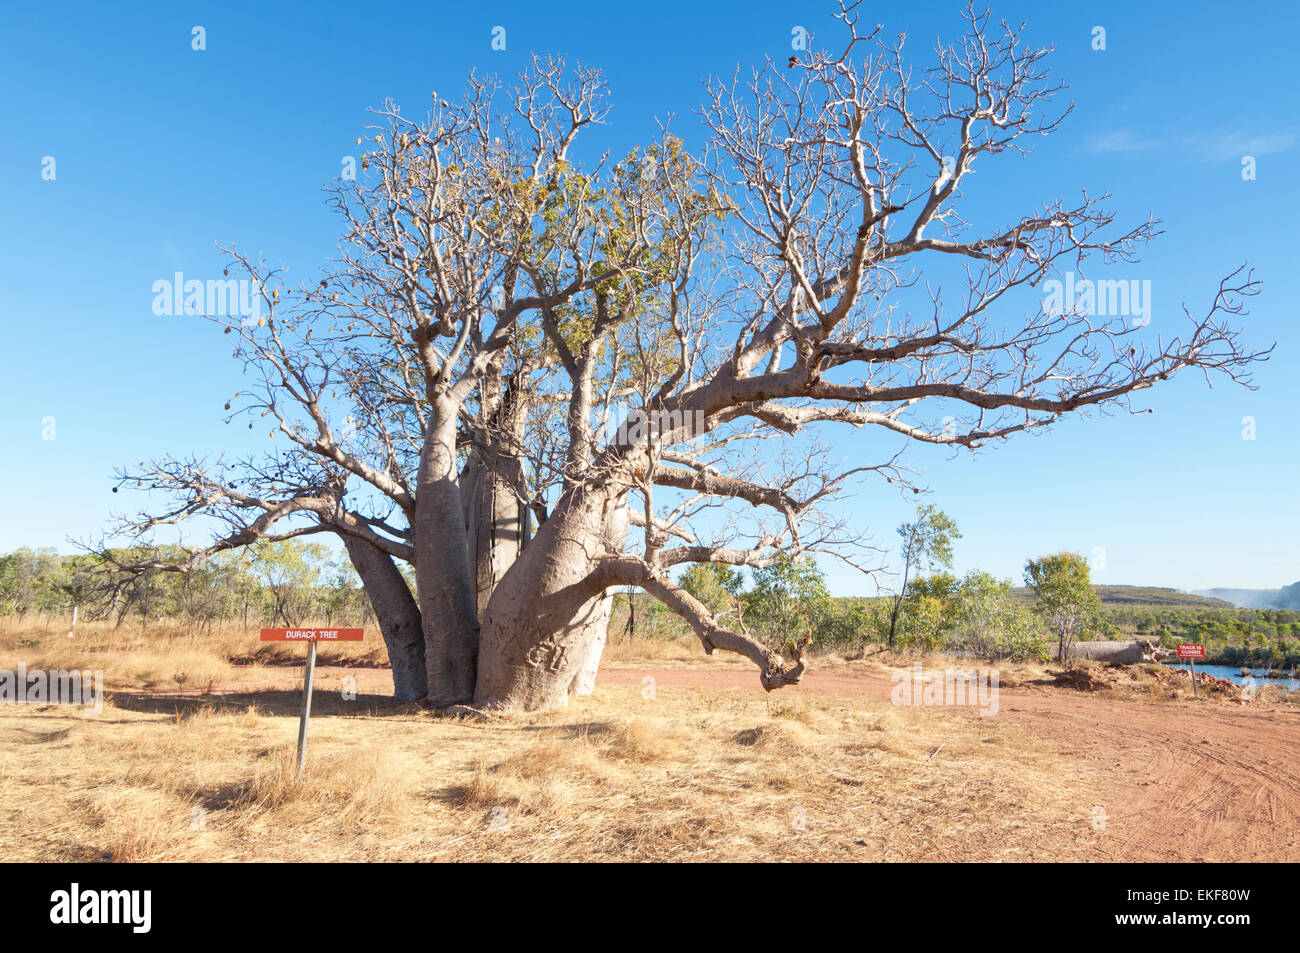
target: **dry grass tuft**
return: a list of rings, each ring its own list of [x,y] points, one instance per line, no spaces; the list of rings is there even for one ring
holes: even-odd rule
[[[139,862],[161,859],[166,853],[166,845],[178,836],[185,823],[183,812],[174,809],[170,799],[164,793],[146,788],[124,787],[107,792],[98,793],[91,800],[90,813],[104,833],[98,844],[99,859],[120,863]]]
[[[602,760],[601,752],[591,741],[589,727],[581,726],[575,730],[549,729],[495,765],[483,757],[478,760],[472,780],[458,793],[457,802],[466,806],[493,809],[507,808],[526,815],[551,814],[572,802],[575,780],[607,779],[615,773],[613,767]]]
[[[497,805],[512,804],[517,806],[523,803],[525,791],[517,775],[499,770],[497,766],[491,765],[487,758],[479,759],[474,775],[467,786],[461,791],[457,799],[458,804],[469,807],[488,807]]]
[[[734,742],[738,745],[776,752],[806,751],[815,749],[816,741],[800,724],[781,721],[774,721],[737,732],[733,737]]]
[[[615,735],[607,747],[608,755],[634,762],[647,763],[685,760],[690,737],[684,732],[667,727],[662,720],[639,715],[629,720],[622,730]]]
[[[271,752],[265,765],[230,800],[231,807],[256,812],[270,812],[291,809],[315,809],[345,822],[378,820],[398,813],[406,806],[409,789],[404,776],[381,749],[370,747],[313,759],[310,755],[300,780],[296,763],[296,745],[285,745]]]

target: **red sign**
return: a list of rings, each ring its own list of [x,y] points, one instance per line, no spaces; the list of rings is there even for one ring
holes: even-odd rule
[[[1200,659],[1205,659],[1205,646],[1201,644],[1178,643],[1177,648],[1177,658]]]
[[[265,628],[261,630],[260,641],[362,641],[364,636],[364,628],[321,628],[273,629]]]

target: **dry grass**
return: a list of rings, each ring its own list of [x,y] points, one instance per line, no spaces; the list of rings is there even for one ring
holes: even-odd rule
[[[1006,860],[1091,858],[1090,812],[1103,781],[1088,764],[1005,722],[941,708],[900,708],[878,701],[663,684],[648,698],[635,686],[607,684],[563,711],[480,721],[438,718],[415,707],[398,708],[373,695],[345,703],[333,689],[337,675],[319,674],[307,772],[300,782],[293,762],[299,669],[268,669],[280,652],[300,664],[303,647],[258,643],[255,631],[231,629],[200,636],[162,627],[82,628],[73,641],[55,624],[0,631],[0,669],[24,660],[29,667],[103,669],[110,688],[155,691],[117,695],[98,717],[63,708],[0,707],[0,848],[10,860],[160,860]],[[704,656],[694,640],[614,639],[605,652],[611,666],[649,661],[656,669],[700,668]],[[814,664],[827,673],[885,675],[914,661],[909,655],[874,651],[863,659],[821,654]],[[322,665],[334,660],[383,662],[378,633],[369,642],[322,649]],[[1049,677],[1044,666],[999,664],[1003,684],[1035,685]],[[1133,693],[1158,690],[1152,676],[1134,669]],[[714,657],[706,668],[749,668],[742,658]],[[377,692],[387,673],[373,670],[357,674]]]
[[[882,702],[763,698],[754,692],[661,688],[650,701],[633,688],[606,687],[564,711],[479,722],[386,708],[344,716],[327,712],[314,720],[306,776],[299,784],[291,757],[297,722],[290,710],[272,713],[242,703],[223,708],[194,701],[175,711],[109,705],[98,718],[60,709],[0,709],[0,848],[9,859],[44,860],[750,860],[959,860],[1067,858],[1086,855],[1094,779],[1036,740],[1006,725],[932,709],[896,709]]]
[[[109,622],[80,623],[73,638],[68,637],[67,620],[31,616],[21,622],[7,617],[0,626],[0,667],[14,668],[20,660],[30,669],[75,669],[104,671],[105,684],[118,689],[131,689],[208,692],[217,686],[236,687],[242,681],[263,681],[259,669],[264,666],[301,665],[304,653],[301,644],[259,641],[259,629],[228,623],[197,632],[176,621],[154,622],[143,628],[138,621],[128,621],[116,628]],[[319,648],[318,665],[388,665],[385,646],[376,626],[371,625],[364,642],[341,642]]]
[[[693,637],[689,638],[666,638],[662,639],[636,638],[619,638],[611,636],[602,655],[602,663],[613,661],[696,661],[706,658],[699,641]]]

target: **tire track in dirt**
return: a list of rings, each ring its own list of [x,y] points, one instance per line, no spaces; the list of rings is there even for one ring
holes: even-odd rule
[[[1163,855],[1162,837],[1176,836],[1201,858],[1208,859],[1294,859],[1297,855],[1296,822],[1300,815],[1300,779],[1294,766],[1300,759],[1300,719],[1285,711],[1246,712],[1234,709],[1186,712],[1183,706],[1172,706],[1183,718],[1173,730],[1164,722],[1145,719],[1142,724],[1153,742],[1161,744],[1166,754],[1164,770],[1158,775],[1160,799],[1154,810],[1174,815],[1173,824],[1181,824],[1176,832],[1153,825],[1138,829],[1125,845],[1127,852]]]

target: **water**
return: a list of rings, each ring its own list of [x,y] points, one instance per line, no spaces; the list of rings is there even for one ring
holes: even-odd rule
[[[1266,669],[1252,669],[1249,676],[1240,675],[1241,667],[1220,665],[1196,664],[1196,671],[1208,673],[1217,678],[1227,679],[1239,685],[1245,685],[1248,678],[1253,677],[1256,688],[1261,688],[1266,685],[1276,685],[1292,691],[1300,690],[1300,678],[1265,678]],[[1187,670],[1190,666],[1180,663],[1166,663],[1167,667]]]

